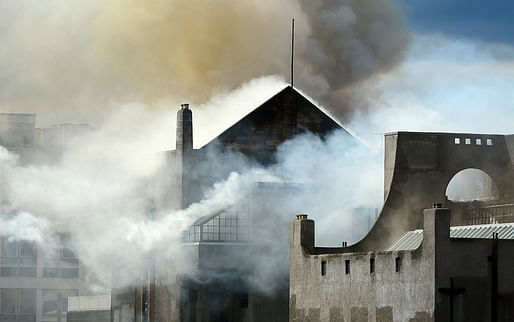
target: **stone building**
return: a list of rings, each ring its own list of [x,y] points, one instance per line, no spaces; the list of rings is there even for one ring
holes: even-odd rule
[[[0,235],[0,321],[31,321],[35,322],[66,321],[67,297],[87,294],[88,288],[84,280],[85,272],[77,257],[68,247],[66,232],[55,232],[60,234],[56,252],[50,256],[44,256],[40,245],[24,241],[14,240]],[[77,134],[89,130],[89,126],[82,124],[60,124],[47,129],[36,128],[36,114],[0,113],[0,145],[19,156],[20,164],[48,164],[58,159],[65,140],[73,134]],[[0,172],[0,206],[4,217],[17,210],[5,210],[9,204],[3,190],[2,175]]]
[[[277,290],[272,294],[261,294],[251,287],[249,281],[256,272],[251,260],[259,250],[253,242],[259,230],[259,222],[266,214],[256,212],[254,205],[259,204],[267,194],[279,194],[294,188],[295,185],[260,182],[257,191],[229,209],[218,211],[198,220],[184,233],[183,244],[186,253],[190,254],[191,266],[187,269],[196,273],[189,276],[168,276],[169,266],[162,263],[148,269],[138,289],[113,289],[112,296],[113,321],[285,321],[288,315],[287,222],[280,233],[285,237],[283,245],[274,245],[285,250],[284,262],[285,272],[284,278],[277,282]],[[279,145],[299,134],[309,132],[323,138],[334,130],[346,131],[335,121],[293,88],[288,86],[248,114],[200,149],[193,149],[193,117],[188,105],[183,104],[177,115],[176,150],[165,152],[168,160],[167,168],[173,181],[170,187],[164,190],[162,199],[172,204],[164,205],[156,201],[157,207],[173,207],[182,209],[199,200],[207,189],[217,182],[226,178],[230,172],[241,170],[238,166],[259,165],[272,165],[275,161],[275,153]]]
[[[399,132],[386,134],[385,145],[385,202],[378,219],[368,234],[356,244],[344,247],[322,248],[314,246],[314,222],[302,215],[291,224],[290,303],[290,321],[511,321],[514,317],[514,248],[513,183],[514,168],[513,164],[514,136],[455,133],[419,133]],[[463,202],[450,201],[446,195],[449,182],[462,171],[470,168],[478,169],[488,174],[493,183],[496,198]]]

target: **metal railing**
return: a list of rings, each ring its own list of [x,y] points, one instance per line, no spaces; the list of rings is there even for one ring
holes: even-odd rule
[[[470,225],[487,224],[503,223],[514,222],[514,204],[505,204],[503,205],[497,205],[481,207],[474,208],[470,208],[466,210]]]

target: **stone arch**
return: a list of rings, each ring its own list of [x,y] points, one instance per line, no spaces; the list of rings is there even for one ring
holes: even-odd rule
[[[459,171],[448,182],[445,193],[447,199],[453,202],[463,202],[498,199],[498,188],[497,188],[493,178],[486,172],[482,170],[474,168],[468,168]]]

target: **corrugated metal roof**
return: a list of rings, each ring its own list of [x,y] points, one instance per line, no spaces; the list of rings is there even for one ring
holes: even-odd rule
[[[417,230],[407,232],[400,240],[399,240],[392,246],[388,249],[386,250],[388,251],[407,250],[412,250],[417,249],[420,245],[422,241],[423,237],[423,232],[422,228]]]
[[[493,232],[498,233],[498,239],[514,239],[514,223],[503,223],[501,224],[490,224],[478,225],[460,226],[450,227],[450,238],[459,238],[482,239],[492,239]],[[420,246],[423,239],[423,229],[417,229],[419,230],[409,231],[392,246],[386,251],[408,250],[412,250],[416,249]]]

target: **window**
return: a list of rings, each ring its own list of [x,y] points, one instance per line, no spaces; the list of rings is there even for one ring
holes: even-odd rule
[[[454,142],[456,145],[460,144],[460,138],[456,138],[455,137]]]
[[[14,240],[8,240],[10,239],[3,237],[5,238],[2,238],[1,256],[4,257],[17,257],[17,242]]]
[[[375,272],[375,260],[374,258],[370,258],[370,274],[376,273]]]
[[[326,275],[326,261],[322,261],[321,264],[321,275],[324,276]]]
[[[49,268],[45,267],[44,269],[43,267],[43,276],[46,277],[55,278],[59,277],[59,268]]]
[[[0,276],[7,277],[14,277],[18,276],[23,277],[36,277],[37,247],[35,243],[24,241],[10,240],[7,238],[2,238],[2,251],[0,261],[1,261],[0,268]]]
[[[36,256],[36,245],[33,243],[32,243],[25,241],[21,241],[19,247],[20,245],[20,255],[21,257],[30,258],[35,258]]]
[[[1,300],[0,311],[2,313],[16,313],[17,297],[17,289],[10,289],[6,288],[8,289],[1,289],[0,294],[0,302]]]
[[[470,138],[466,138],[465,140],[465,144],[467,145],[471,144],[471,139]]]
[[[475,144],[478,145],[482,145],[482,140],[479,138],[478,137],[475,141]]]
[[[60,277],[65,278],[79,278],[79,262],[76,256],[69,247],[69,239],[64,235],[60,235],[60,243],[57,250],[46,255],[43,259],[43,277],[56,278]]]
[[[20,307],[19,312],[22,313],[36,313],[36,290],[34,289],[20,289],[19,291]]]
[[[79,276],[78,272],[78,268],[61,268],[61,277],[64,278],[78,278]]]
[[[36,277],[37,273],[36,267],[34,266],[30,266],[32,267],[19,267],[18,270],[18,276],[23,277]]]
[[[401,259],[400,257],[396,257],[395,260],[395,270],[396,272],[400,272],[401,264]]]
[[[492,139],[486,139],[486,145],[488,146],[492,146],[493,144],[493,143]]]
[[[213,216],[208,216],[199,220],[183,232],[183,242],[212,241],[249,241],[253,239],[254,231],[254,214],[252,208],[249,203],[251,201],[245,201],[221,212]]]
[[[350,274],[350,260],[345,260],[345,274]]]
[[[43,317],[42,321],[58,321],[58,315],[61,321],[65,321],[68,301],[68,297],[78,296],[78,290],[60,290],[44,289],[42,294],[43,300]]]
[[[0,289],[0,321],[19,321],[36,322],[36,289],[16,289]]]

